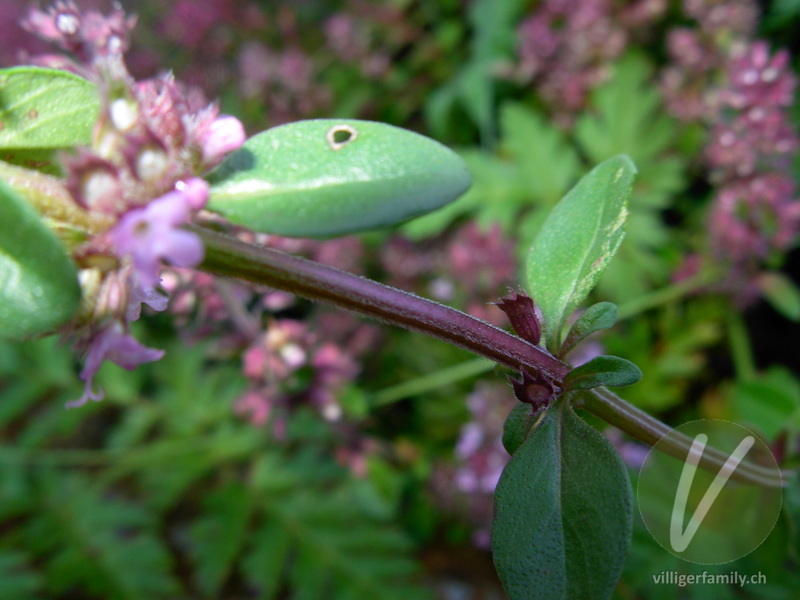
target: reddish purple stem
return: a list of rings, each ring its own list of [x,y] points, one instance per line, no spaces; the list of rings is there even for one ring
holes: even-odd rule
[[[310,299],[323,301],[394,325],[428,334],[492,360],[517,371],[524,367],[541,374],[553,382],[560,383],[570,368],[545,350],[490,324],[454,309],[424,298],[345,272],[275,250],[246,243],[231,237],[200,227],[189,228],[201,237],[206,248],[206,256],[199,268],[214,274],[237,278],[291,292]]]

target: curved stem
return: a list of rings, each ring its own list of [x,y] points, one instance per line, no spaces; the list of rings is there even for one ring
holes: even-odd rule
[[[190,227],[192,231],[201,237],[206,249],[206,256],[200,268],[214,274],[237,278],[295,293],[310,299],[324,301],[397,326],[422,332],[473,352],[515,370],[525,367],[542,374],[557,384],[561,382],[570,368],[545,350],[490,324],[454,309],[380,283],[272,249],[245,243],[237,239],[201,227]]]
[[[194,225],[191,230],[201,237],[206,249],[206,256],[200,268],[213,274],[237,278],[291,292],[313,300],[325,301],[346,309],[401,327],[421,332],[436,337],[515,370],[526,367],[542,374],[559,385],[571,368],[543,349],[490,324],[451,308],[383,284],[275,250],[245,243],[237,239]],[[659,441],[673,429],[626,402],[605,388],[597,388],[579,395],[575,406],[584,408],[610,424],[651,445]],[[756,465],[742,462],[730,477],[744,482],[771,487],[783,486],[780,474]],[[661,445],[666,452],[680,459],[685,459],[693,441],[686,436],[672,435]],[[724,464],[728,457],[718,450],[708,447],[699,462],[702,468],[715,472]]]
[[[692,446],[693,439],[676,431],[648,414],[625,401],[606,388],[600,387],[580,395],[575,405],[586,410],[610,424],[615,426],[632,436],[647,443],[651,446],[660,441],[659,449],[680,460],[685,460]],[[766,487],[783,487],[783,479],[778,471],[767,468],[743,460],[731,475],[731,479]],[[699,467],[714,473],[718,472],[729,457],[719,450],[708,446],[700,457]],[[672,434],[664,438],[667,433]]]

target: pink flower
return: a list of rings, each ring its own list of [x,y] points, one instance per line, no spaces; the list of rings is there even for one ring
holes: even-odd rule
[[[184,188],[171,191],[142,208],[129,211],[112,230],[111,234],[118,256],[131,258],[138,283],[146,290],[155,286],[159,281],[159,274],[162,260],[166,260],[172,265],[182,267],[193,267],[200,263],[204,255],[204,251],[201,240],[194,234],[179,228],[188,221],[191,209],[207,196],[207,184],[196,179],[187,182]]]
[[[102,400],[104,396],[103,391],[93,392],[93,378],[105,360],[109,360],[128,370],[132,370],[142,363],[156,361],[163,357],[165,351],[145,347],[126,332],[121,324],[117,322],[99,332],[91,342],[80,378],[85,384],[84,394],[78,399],[67,403],[67,409],[81,406],[89,400],[96,401]]]
[[[203,162],[210,165],[214,164],[220,160],[228,153],[239,148],[244,143],[246,136],[242,123],[236,117],[224,115],[214,120],[200,141],[203,155]]]

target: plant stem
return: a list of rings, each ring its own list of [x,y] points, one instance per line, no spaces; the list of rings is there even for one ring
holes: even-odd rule
[[[741,315],[731,310],[728,314],[728,335],[736,374],[739,379],[744,380],[754,379],[757,371],[753,357],[749,338],[745,323]]]
[[[200,227],[189,228],[201,237],[206,249],[206,256],[200,268],[213,274],[237,278],[291,292],[313,300],[324,301],[394,325],[428,334],[475,353],[517,371],[524,367],[541,374],[558,385],[571,368],[543,349],[490,324],[454,309],[400,290],[342,271],[272,249],[245,243],[237,239]]]
[[[543,349],[492,325],[454,309],[383,284],[275,250],[247,243],[205,228],[191,226],[191,230],[201,237],[206,249],[206,256],[200,268],[212,274],[237,278],[291,292],[313,300],[324,301],[381,321],[436,337],[517,371],[524,367],[541,374],[559,385],[571,368]],[[597,388],[577,396],[576,406],[584,408],[610,424],[651,445],[657,442],[672,429],[604,388]],[[751,463],[742,462],[732,475],[733,479],[770,487],[781,487],[782,482],[779,474]],[[686,436],[672,435],[662,445],[666,452],[684,460],[693,442]],[[728,458],[719,450],[707,448],[698,465],[713,472],[718,471]]]
[[[606,388],[600,387],[577,396],[576,407],[583,408],[606,422],[619,428],[630,435],[651,445],[661,441],[659,449],[680,460],[685,460],[692,446],[693,439],[674,430],[643,411],[628,403]],[[751,484],[768,487],[783,487],[783,481],[779,473],[772,469],[766,468],[747,461],[742,461],[731,475],[732,479]],[[712,473],[718,473],[729,457],[719,450],[708,446],[700,457],[699,466]],[[672,434],[664,438],[667,433]]]
[[[439,389],[444,386],[464,379],[482,374],[493,369],[495,364],[483,358],[475,358],[429,374],[381,390],[373,394],[370,406],[384,406],[405,398],[420,395],[429,391]]]
[[[705,287],[719,278],[719,273],[711,269],[707,269],[689,278],[653,291],[623,303],[618,308],[618,320],[620,321],[650,309],[679,299]]]

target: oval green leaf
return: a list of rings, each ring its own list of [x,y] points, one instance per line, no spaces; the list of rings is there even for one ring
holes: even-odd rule
[[[441,144],[418,134],[385,124],[354,120],[309,120],[276,127],[251,138],[210,174],[211,196],[208,208],[221,214],[234,223],[257,231],[289,236],[326,237],[389,226],[437,209],[460,196],[470,185],[471,177],[461,158]]]
[[[598,331],[611,328],[616,323],[617,317],[617,307],[614,303],[608,302],[601,302],[593,305],[586,309],[577,321],[572,325],[562,346],[560,351],[559,356],[563,357],[588,336]]]
[[[100,104],[96,88],[91,82],[66,71],[33,67],[17,67],[0,70],[0,148],[3,160],[20,164],[15,158],[15,150],[23,157],[29,156],[22,150],[64,148],[90,143],[93,128],[99,114]]]
[[[548,348],[555,353],[561,348],[562,331],[566,317],[585,299],[616,252],[624,236],[623,227],[627,217],[627,205],[636,170],[629,156],[620,155],[603,162],[582,178],[578,183],[552,210],[535,239],[527,263],[528,291],[542,311],[544,319],[544,330]]]
[[[600,386],[615,387],[622,387],[636,383],[642,379],[642,372],[635,364],[625,359],[615,356],[604,355],[599,356],[572,370],[564,379],[564,390],[585,390]]]
[[[495,513],[492,535],[493,557],[498,574],[510,600],[607,600],[611,595],[622,568],[630,541],[632,522],[632,489],[624,464],[618,454],[604,436],[577,416],[568,405],[563,403],[550,410],[508,463],[498,483],[495,494]]]
[[[81,295],[75,267],[55,235],[45,227],[37,213],[12,190],[0,181],[0,289],[0,338],[20,340],[32,335],[48,332],[69,319],[77,309]]]

